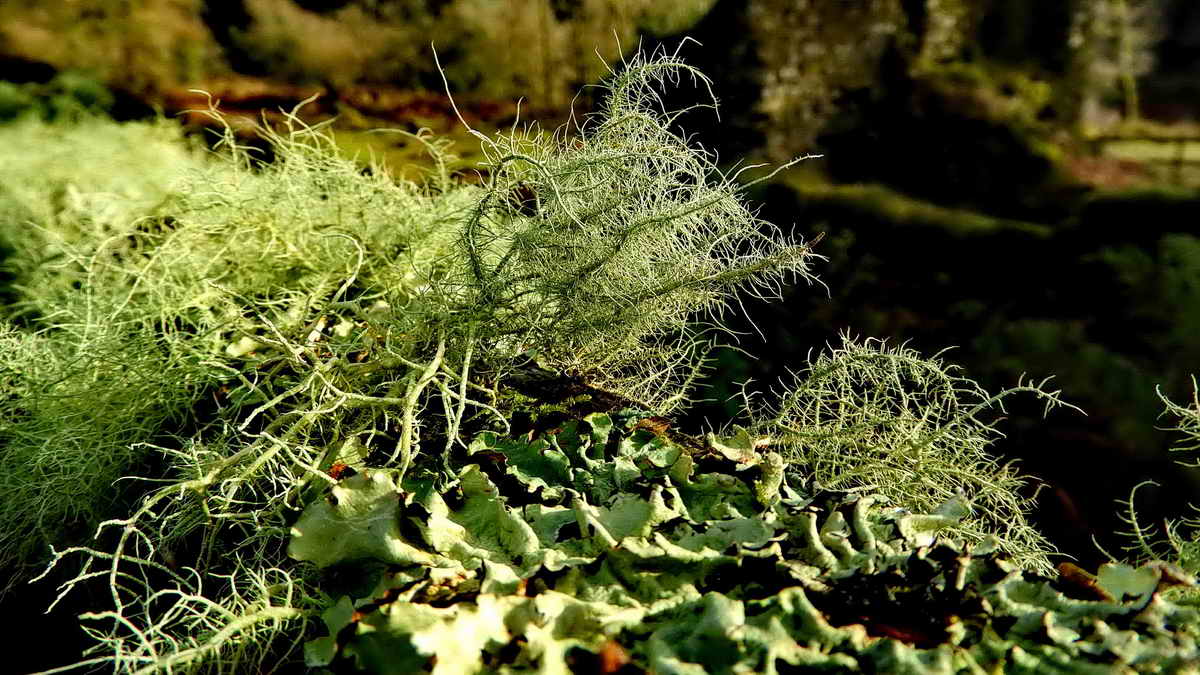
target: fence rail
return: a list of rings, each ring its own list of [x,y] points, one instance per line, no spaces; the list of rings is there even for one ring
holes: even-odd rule
[[[1094,136],[1088,139],[1094,153],[1098,155],[1124,157],[1152,164],[1169,166],[1171,181],[1177,184],[1183,184],[1183,171],[1186,165],[1200,165],[1200,133],[1182,133],[1169,135],[1129,134],[1108,134]],[[1147,151],[1146,145],[1162,147],[1162,151],[1154,150]],[[1128,152],[1130,145],[1140,148],[1137,152]],[[1123,143],[1126,147],[1126,152],[1121,152],[1120,147]]]

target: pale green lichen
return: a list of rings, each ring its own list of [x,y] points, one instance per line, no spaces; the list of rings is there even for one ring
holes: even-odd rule
[[[394,519],[413,524],[414,538],[394,534],[397,543],[444,557],[443,564],[393,566],[371,593],[353,600],[358,613],[313,642],[311,663],[385,674],[431,669],[435,672],[571,672],[603,653],[657,673],[776,672],[788,666],[905,673],[1014,672],[1162,672],[1200,661],[1200,615],[1163,594],[1170,585],[1192,581],[1151,566],[1110,565],[1102,568],[1096,588],[1073,586],[1021,571],[991,541],[968,546],[947,537],[958,517],[908,513],[866,494],[819,492],[808,494],[793,471],[766,502],[752,497],[754,473],[725,458],[717,460],[716,472],[675,479],[655,465],[656,444],[643,432],[633,432],[617,447],[634,468],[623,479],[614,455],[593,483],[586,459],[596,428],[607,429],[611,420],[594,414],[588,423],[568,423],[558,434],[531,442],[485,435],[472,444],[481,465],[464,468],[462,505],[450,506],[435,492],[427,492],[424,508],[413,502],[393,504]],[[428,527],[430,512],[461,522],[472,513],[467,546]],[[511,507],[489,475],[515,477],[528,491],[533,503]],[[620,493],[604,488],[619,479],[626,485]],[[361,480],[346,489],[372,490]]]
[[[1165,519],[1161,530],[1151,525],[1145,525],[1139,520],[1135,503],[1138,489],[1148,484],[1140,483],[1132,489],[1129,498],[1120,504],[1121,517],[1130,528],[1124,533],[1130,542],[1125,551],[1136,561],[1169,560],[1188,574],[1195,575],[1200,574],[1200,516]],[[1165,406],[1163,416],[1172,420],[1173,424],[1168,429],[1178,434],[1173,452],[1194,453],[1200,450],[1200,392],[1193,377],[1193,397],[1190,407],[1176,403],[1159,392],[1160,397]],[[1200,587],[1185,586],[1175,590],[1181,601],[1200,607]],[[1197,467],[1195,462],[1181,462],[1185,466]],[[1192,512],[1200,512],[1200,506],[1191,505]]]
[[[924,357],[905,347],[893,347],[875,340],[858,341],[845,337],[841,346],[822,353],[781,385],[777,403],[754,406],[753,441],[776,449],[826,489],[864,488],[879,492],[913,511],[929,513],[961,493],[971,514],[955,530],[956,535],[974,543],[995,535],[1004,550],[1025,565],[1049,573],[1052,545],[1026,521],[1034,499],[1024,477],[989,451],[989,446],[1002,434],[994,427],[1007,397],[1021,393],[1043,399],[1047,410],[1064,405],[1057,393],[1044,389],[1045,382],[1024,384],[992,395],[937,356]]]
[[[790,277],[809,278],[810,248],[782,237],[744,207],[733,180],[671,130],[653,86],[694,72],[669,55],[633,59],[613,82],[608,106],[570,139],[523,129],[488,141],[485,185],[456,182],[443,168],[425,186],[400,181],[337,157],[327,133],[285,112],[283,128],[262,129],[275,157],[266,163],[227,130],[212,158],[189,155],[158,202],[144,205],[75,180],[68,165],[15,204],[30,227],[8,241],[22,327],[5,328],[3,363],[33,354],[35,363],[5,369],[21,383],[5,405],[4,440],[27,471],[0,505],[5,562],[36,562],[46,543],[56,544],[53,565],[82,565],[63,593],[106,578],[111,607],[85,616],[103,662],[120,671],[226,669],[242,659],[289,655],[288,644],[322,609],[311,567],[281,557],[295,514],[323,496],[343,464],[364,472],[387,468],[399,484],[416,477],[470,483],[459,471],[463,427],[507,429],[502,393],[508,375],[524,367],[582,381],[595,392],[665,410],[684,402],[707,343],[691,322],[716,316],[738,289],[765,294]],[[44,205],[58,189],[81,189],[79,204],[120,204],[94,228],[84,208],[63,212]],[[629,501],[614,514],[590,512],[604,541],[636,525],[636,504]],[[98,497],[111,497],[110,483],[125,474],[130,506],[112,521]],[[471,531],[491,516],[486,501],[479,508],[439,521],[449,531]],[[78,136],[39,126],[56,156],[67,154]],[[461,549],[483,551],[506,531],[458,538]],[[21,451],[61,437],[90,452]],[[625,460],[604,488],[615,495],[637,468]],[[261,585],[290,588],[282,599],[250,600]],[[95,544],[63,531],[63,525],[98,528]],[[94,134],[127,137],[131,129],[95,121]],[[309,561],[325,562],[316,548],[299,543],[292,550]],[[321,517],[328,526],[344,518],[336,508]],[[380,551],[363,543],[350,548],[363,557]],[[652,455],[646,461],[669,467],[675,458]]]
[[[89,168],[59,165],[0,197],[0,210],[28,226],[5,234],[16,301],[0,334],[0,434],[6,460],[22,468],[0,477],[0,562],[27,565],[51,542],[53,567],[78,565],[59,595],[91,591],[100,603],[81,617],[96,646],[77,667],[107,667],[117,672],[248,672],[273,663],[354,666],[381,672],[567,669],[608,657],[667,672],[819,665],[917,671],[1000,664],[1029,669],[1091,659],[1165,668],[1194,658],[1194,618],[1159,590],[1180,575],[1111,569],[1100,584],[1121,598],[1084,606],[1022,568],[1045,568],[1045,542],[1025,526],[1021,477],[984,453],[995,432],[985,413],[1000,402],[934,359],[857,342],[815,360],[771,406],[756,406],[750,426],[699,440],[665,432],[658,415],[683,405],[712,334],[696,322],[714,323],[738,291],[769,296],[787,280],[811,280],[812,247],[785,237],[742,204],[733,177],[671,130],[654,87],[696,73],[670,54],[631,60],[613,80],[607,107],[569,137],[521,129],[485,141],[483,184],[459,183],[442,160],[427,185],[398,181],[335,156],[327,134],[286,113],[284,129],[264,130],[276,160],[263,163],[230,130],[207,160],[179,144],[167,185],[151,182],[144,200]],[[26,129],[60,159],[83,139],[50,126]],[[87,127],[100,144],[163,133],[97,122]],[[899,619],[871,607],[912,613],[912,608],[950,607],[954,612]],[[101,521],[120,493],[129,503],[118,518]],[[539,424],[516,433],[517,415],[533,411]],[[78,523],[97,530],[90,543],[69,530]],[[584,402],[601,412],[570,419]],[[1053,405],[1056,394],[1022,386]]]

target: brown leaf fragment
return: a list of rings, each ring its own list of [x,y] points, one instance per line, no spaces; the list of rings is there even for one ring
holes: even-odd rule
[[[670,428],[671,424],[669,418],[658,416],[653,416],[640,419],[633,428],[633,431],[642,430],[648,430],[656,436],[662,436]]]
[[[1091,598],[1109,602],[1115,601],[1112,595],[1099,585],[1097,577],[1070,562],[1063,562],[1056,566],[1060,575],[1059,580],[1071,588],[1080,591]]]

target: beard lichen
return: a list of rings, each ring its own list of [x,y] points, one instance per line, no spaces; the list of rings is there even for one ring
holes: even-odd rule
[[[968,543],[996,537],[1001,549],[1025,566],[1048,574],[1053,568],[1048,557],[1054,548],[1025,518],[1036,502],[1028,480],[987,450],[1001,434],[994,425],[1006,398],[1022,393],[1043,399],[1047,410],[1065,405],[1056,391],[1047,391],[1045,383],[1023,383],[993,396],[937,356],[925,357],[906,347],[893,347],[876,340],[855,340],[844,336],[842,346],[820,354],[784,383],[775,403],[756,407],[752,429],[769,447],[777,448],[789,462],[804,467],[818,484],[829,489],[871,489],[916,512],[928,513],[956,499],[970,515],[952,531]]]

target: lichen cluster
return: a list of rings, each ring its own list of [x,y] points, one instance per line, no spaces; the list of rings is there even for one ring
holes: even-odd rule
[[[704,78],[668,53],[621,64],[598,115],[556,135],[521,127],[494,138],[480,135],[486,162],[473,176],[452,175],[444,144],[422,132],[411,138],[431,150],[433,171],[420,185],[337,156],[328,133],[288,113],[284,128],[262,129],[268,150],[243,147],[231,130],[206,154],[164,126],[86,121],[72,127],[27,120],[0,130],[0,151],[27,164],[0,163],[0,214],[19,226],[6,229],[0,360],[0,451],[11,470],[0,474],[0,564],[16,584],[49,558],[47,573],[65,576],[57,598],[89,598],[81,621],[96,644],[75,667],[107,667],[117,672],[247,672],[300,663],[391,672],[587,669],[599,662],[680,673],[812,665],[946,669],[1106,660],[1153,668],[1194,660],[1194,617],[1158,590],[1187,576],[1160,566],[1114,569],[1095,583],[1109,599],[1080,604],[1032,571],[1049,572],[1048,545],[1025,525],[1024,480],[986,455],[1003,397],[1021,390],[1058,405],[1056,394],[1032,385],[991,396],[941,362],[877,343],[848,340],[783,383],[776,401],[752,401],[748,426],[695,437],[670,432],[668,415],[686,404],[722,317],[745,293],[771,297],[784,282],[813,281],[814,247],[757,218],[740,197],[737,179],[674,130],[656,91],[681,77]]]
[[[325,500],[309,506],[292,531],[290,554],[324,569],[323,586],[339,600],[321,615],[328,633],[306,643],[307,664],[378,673],[541,672],[576,672],[603,663],[612,672],[777,672],[793,667],[893,673],[1171,671],[1200,663],[1200,612],[1165,598],[1164,589],[1195,581],[1172,566],[1107,565],[1092,583],[1057,581],[1024,571],[989,541],[969,546],[943,535],[965,515],[961,504],[949,503],[933,515],[914,514],[870,493],[811,490],[794,467],[782,472],[770,454],[739,463],[712,448],[693,452],[637,426],[638,419],[595,414],[531,441],[483,433],[471,444],[471,459],[448,493],[415,481],[397,487],[390,473],[373,470],[342,479]]]

